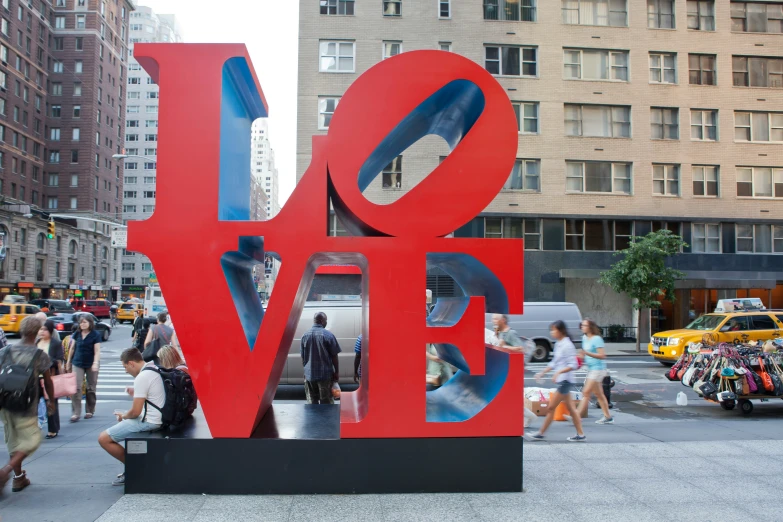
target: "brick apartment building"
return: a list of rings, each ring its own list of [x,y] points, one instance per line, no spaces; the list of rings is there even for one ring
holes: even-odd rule
[[[517,115],[519,130],[518,160],[503,190],[486,210],[454,234],[458,236],[525,238],[525,292],[527,301],[572,301],[601,324],[635,324],[628,299],[597,283],[598,275],[613,263],[613,253],[628,244],[629,237],[665,227],[682,235],[689,246],[673,263],[688,276],[678,285],[676,306],[665,308],[653,321],[654,330],[680,326],[695,314],[711,310],[719,297],[759,295],[768,306],[783,307],[783,269],[779,268],[783,245],[783,11],[782,1],[644,0],[445,0],[424,2],[408,0],[300,0],[297,180],[311,163],[311,135],[324,134],[345,90],[360,74],[381,60],[416,48],[456,52],[484,66],[504,88]],[[364,193],[373,202],[390,203],[412,188],[450,151],[437,136],[426,136],[391,162]],[[436,294],[449,295],[448,277],[432,272],[429,284],[437,285]],[[333,217],[332,234],[346,233]]]
[[[128,16],[134,5],[129,0],[2,0],[0,11],[0,161],[0,192],[3,198],[3,208],[31,216],[30,231],[38,234],[49,214],[55,213],[102,219],[105,223],[76,219],[58,219],[58,239],[36,242],[35,263],[17,261],[12,256],[24,254],[20,226],[17,218],[0,219],[5,231],[6,257],[0,264],[0,295],[18,289],[17,283],[34,280],[36,294],[51,295],[81,293],[88,297],[117,297],[119,288],[118,257],[110,245],[111,222],[119,222],[121,209],[122,167],[110,157],[120,151],[124,122],[124,85],[127,68]]]

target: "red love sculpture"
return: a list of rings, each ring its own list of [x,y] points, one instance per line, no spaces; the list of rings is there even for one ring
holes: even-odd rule
[[[364,335],[370,348],[363,353],[362,386],[354,393],[343,393],[341,403],[342,438],[519,436],[522,432],[522,359],[483,346],[484,312],[521,313],[523,296],[523,241],[443,238],[484,210],[506,181],[517,154],[516,120],[504,90],[482,67],[456,54],[433,51],[410,52],[382,62],[364,73],[342,97],[327,136],[313,138],[312,163],[279,215],[268,222],[246,222],[249,174],[250,122],[266,113],[266,105],[246,50],[242,45],[136,44],[134,55],[160,87],[157,207],[150,220],[129,223],[128,249],[148,255],[154,264],[213,437],[249,437],[271,404],[312,277],[321,264],[355,264],[363,271]],[[451,155],[419,184],[393,204],[379,205],[367,201],[361,193],[391,159],[426,134],[440,134],[453,148]],[[428,319],[425,307],[426,269],[428,262],[449,272],[470,298],[443,300]],[[265,314],[252,285],[251,266],[262,261],[264,250],[278,253],[283,262]],[[425,343],[436,343],[440,356],[463,370],[438,391],[425,392]],[[329,200],[354,237],[328,237]],[[210,290],[207,300],[194,296],[195,283]]]

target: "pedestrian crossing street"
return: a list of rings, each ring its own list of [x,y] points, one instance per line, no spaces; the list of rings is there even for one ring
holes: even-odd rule
[[[132,400],[125,391],[126,387],[133,387],[133,377],[126,373],[122,364],[120,361],[113,361],[101,365],[98,378],[96,394],[99,401],[103,399],[115,400],[122,399]]]

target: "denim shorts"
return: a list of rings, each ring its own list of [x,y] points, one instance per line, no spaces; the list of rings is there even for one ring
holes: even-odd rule
[[[561,381],[557,383],[557,392],[562,395],[568,395],[574,388],[574,383],[566,381]]]
[[[137,418],[135,419],[125,419],[118,423],[112,426],[106,430],[108,434],[114,442],[120,443],[129,437],[137,433],[157,431],[161,428],[161,425],[141,421],[141,420]]]

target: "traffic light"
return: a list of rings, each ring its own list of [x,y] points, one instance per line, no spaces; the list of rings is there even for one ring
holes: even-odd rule
[[[48,239],[53,239],[55,236],[56,231],[55,224],[55,223],[52,219],[48,224],[48,231],[47,235]]]

